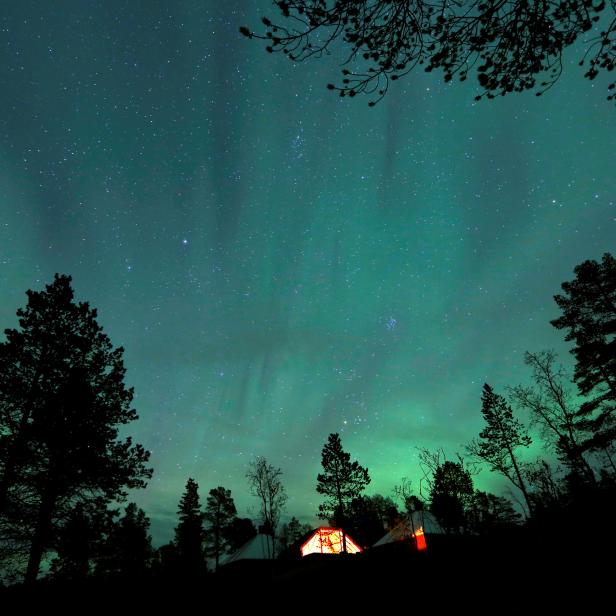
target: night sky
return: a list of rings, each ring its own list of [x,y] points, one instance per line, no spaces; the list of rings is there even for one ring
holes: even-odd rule
[[[25,289],[42,289],[55,272],[71,274],[78,300],[91,302],[113,344],[125,346],[126,384],[135,388],[134,405],[141,417],[127,431],[151,451],[155,474],[147,489],[133,495],[152,519],[155,544],[171,539],[178,501],[189,475],[198,481],[202,498],[218,484],[231,489],[242,516],[258,514],[243,475],[255,454],[282,468],[289,499],[287,513],[312,523],[321,498],[315,492],[321,449],[330,432],[340,432],[344,446],[372,475],[368,493],[388,494],[404,475],[419,482],[416,446],[441,447],[451,456],[480,431],[481,386],[488,381],[497,391],[528,380],[523,351],[553,348],[571,365],[563,335],[548,323],[559,314],[552,298],[579,262],[616,250],[616,179],[613,149],[616,115],[601,78],[594,85],[583,78],[576,53],[567,54],[564,77],[541,99],[530,93],[476,103],[474,82],[444,84],[440,75],[415,72],[392,86],[384,101],[369,109],[367,98],[341,99],[325,88],[340,76],[335,55],[297,65],[238,34],[240,25],[257,26],[260,15],[275,16],[268,0],[122,1],[77,1],[4,3],[0,17],[0,329],[16,326],[15,310],[26,303]],[[501,483],[486,471],[476,477],[479,487],[500,490]]]

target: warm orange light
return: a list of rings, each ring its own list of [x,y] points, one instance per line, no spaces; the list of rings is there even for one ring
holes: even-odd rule
[[[323,554],[338,554],[343,552],[343,534],[341,529],[322,527],[315,531],[311,537],[302,545],[300,549],[303,556],[316,553]],[[346,533],[346,549],[347,553],[356,553],[361,552],[361,548]]]
[[[427,549],[427,546],[423,529],[421,526],[415,533],[415,537],[416,545],[418,551],[423,551]]]

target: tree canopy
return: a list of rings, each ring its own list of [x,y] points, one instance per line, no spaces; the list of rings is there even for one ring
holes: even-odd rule
[[[134,391],[124,386],[123,347],[114,348],[97,321],[97,312],[86,303],[75,303],[71,277],[57,274],[43,292],[27,291],[28,301],[26,308],[17,310],[19,329],[5,329],[6,341],[0,344],[0,519],[4,527],[16,526],[27,529],[28,555],[26,582],[36,581],[42,556],[52,547],[62,527],[77,506],[98,501],[104,503],[124,501],[127,489],[143,487],[153,471],[146,466],[150,454],[141,445],[133,444],[131,438],[119,439],[119,427],[137,419],[137,413],[131,406]]]
[[[442,70],[446,83],[455,79],[465,81],[471,74],[475,76],[482,91],[475,99],[534,89],[539,96],[555,84],[562,72],[564,50],[583,37],[586,51],[581,60],[585,77],[593,81],[601,71],[613,71],[616,61],[616,2],[612,0],[569,0],[542,2],[523,0],[439,0],[432,2],[421,0],[273,0],[282,20],[262,18],[266,34],[259,34],[244,27],[239,29],[245,36],[266,40],[268,52],[282,52],[295,62],[343,48],[343,77],[340,84],[327,86],[344,97],[364,93],[371,95],[371,106],[386,94],[390,82],[406,75],[418,67],[427,71]],[[615,81],[609,85],[608,99],[613,100],[616,94]]]
[[[343,527],[350,516],[351,507],[353,500],[361,496],[362,492],[370,482],[369,470],[359,465],[358,461],[351,461],[351,455],[343,450],[339,434],[335,433],[329,435],[328,440],[322,451],[322,462],[323,472],[317,475],[317,492],[324,495],[327,499],[319,507],[318,517],[327,519]]]
[[[436,468],[432,481],[430,494],[431,504],[431,510],[444,528],[449,532],[460,533],[466,526],[466,513],[474,493],[474,488],[471,473],[463,467],[462,463],[446,460]]]
[[[574,341],[575,345],[571,351],[576,360],[574,379],[581,395],[588,398],[578,411],[579,426],[590,434],[583,445],[585,449],[605,449],[616,439],[616,422],[614,415],[616,408],[616,259],[609,253],[605,253],[600,263],[594,260],[587,260],[575,267],[575,280],[562,283],[563,294],[553,297],[562,312],[562,316],[550,322],[555,328],[567,330],[566,341]]]
[[[486,425],[479,435],[479,439],[472,441],[467,448],[470,454],[487,463],[492,471],[498,472],[511,481],[522,493],[532,514],[532,503],[530,499],[520,464],[517,458],[516,450],[520,447],[529,447],[532,441],[524,425],[514,417],[512,409],[504,397],[496,393],[488,384],[484,384],[482,398],[482,412]]]
[[[206,569],[206,565],[203,545],[205,534],[203,523],[204,516],[201,510],[198,483],[193,479],[189,477],[178,507],[179,523],[175,530],[175,545],[180,569],[190,576],[197,576]]]
[[[145,512],[134,503],[129,503],[125,509],[124,515],[118,520],[113,522],[110,526],[106,542],[103,547],[103,553],[98,570],[107,574],[124,575],[133,578],[143,576],[147,570],[153,555],[153,550],[149,533],[150,521]]]
[[[226,553],[229,549],[228,534],[237,512],[233,497],[232,498],[231,491],[221,486],[211,489],[207,498],[204,514],[204,518],[207,526],[206,533],[206,539],[208,546],[208,554],[214,558],[216,571],[219,566],[220,557]]]

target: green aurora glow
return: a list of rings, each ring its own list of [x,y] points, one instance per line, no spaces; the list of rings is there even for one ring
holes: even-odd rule
[[[114,344],[124,346],[128,385],[135,386],[135,406],[141,417],[129,431],[151,451],[155,475],[148,488],[134,497],[152,518],[156,543],[170,539],[178,500],[189,475],[198,481],[203,500],[210,487],[230,487],[243,516],[257,510],[243,476],[254,454],[282,468],[289,497],[288,514],[313,521],[319,501],[315,488],[322,446],[330,432],[340,432],[344,447],[371,472],[370,492],[388,494],[404,475],[419,480],[415,446],[442,447],[452,456],[481,429],[480,390],[485,381],[499,390],[527,379],[523,351],[554,347],[570,365],[562,335],[548,324],[558,314],[552,298],[577,263],[616,249],[616,221],[613,140],[616,118],[602,83],[589,84],[572,54],[562,80],[539,100],[530,93],[475,104],[473,83],[444,85],[439,76],[416,73],[393,85],[384,101],[371,110],[365,98],[339,99],[324,88],[339,75],[334,57],[296,65],[238,34],[239,25],[255,25],[271,4],[248,0],[132,3],[112,0],[104,2],[19,3],[4,7],[0,19],[0,128],[0,327],[13,327],[27,288],[41,289],[56,272],[71,273],[78,299],[90,301]],[[499,490],[500,482],[486,471],[478,477],[478,485]]]

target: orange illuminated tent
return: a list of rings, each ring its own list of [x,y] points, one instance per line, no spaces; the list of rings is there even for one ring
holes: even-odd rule
[[[338,554],[343,552],[343,535],[342,530],[338,528],[321,527],[316,530],[300,548],[302,556],[313,554]],[[362,550],[351,538],[348,534],[345,534],[346,542],[346,549],[347,553],[360,553]]]
[[[414,511],[412,516],[408,516],[401,522],[393,528],[383,537],[372,546],[377,547],[403,541],[413,541],[420,552],[427,548],[426,535],[437,534],[444,534],[444,531],[436,519],[430,512],[424,511]]]

